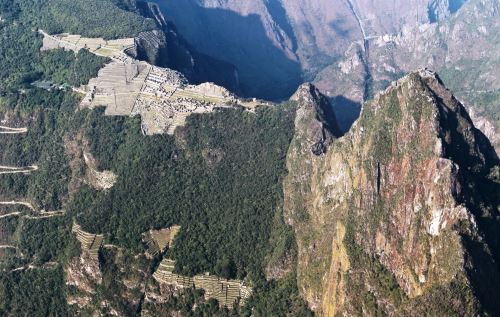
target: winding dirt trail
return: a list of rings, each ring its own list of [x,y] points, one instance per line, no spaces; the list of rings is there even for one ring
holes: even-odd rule
[[[56,262],[50,261],[52,262],[47,262],[42,265],[42,266],[31,264],[30,264],[13,269],[7,272],[9,272],[10,273],[18,271],[30,270],[39,269],[55,269],[53,268],[57,267],[58,263]]]
[[[39,216],[25,216],[25,218],[30,219],[43,219],[55,217],[60,216],[64,216],[66,212],[64,210],[61,210],[57,211],[53,211],[47,212],[41,211]]]
[[[12,212],[7,214],[1,215],[0,214],[0,219],[6,218],[14,216],[22,215],[24,213],[20,212]]]
[[[0,134],[21,134],[29,132],[27,128],[14,128],[0,125]]]
[[[0,245],[0,249],[10,249],[8,248],[13,249],[17,249],[17,247],[12,245]]]
[[[18,216],[28,219],[43,219],[65,215],[65,210],[60,210],[54,211],[36,210],[34,206],[28,202],[11,200],[13,201],[0,201],[0,207],[5,206],[22,206],[28,208],[31,212],[25,210],[21,211],[15,211],[0,215],[0,219],[11,217]],[[36,165],[21,167],[16,167],[0,165],[0,175],[11,174],[30,174],[40,168]],[[52,268],[58,265],[56,262],[49,262],[41,266],[30,264],[10,270],[9,272],[13,272],[25,270]],[[0,134],[21,134],[29,132],[27,128],[13,128],[0,125]],[[19,252],[22,259],[24,256],[17,246],[6,244],[4,245],[0,245],[0,249],[13,249],[17,250],[16,253]]]
[[[17,174],[21,173],[28,174],[38,170],[40,168],[36,165],[34,165],[22,167],[18,167],[6,166],[0,165],[0,175],[5,174]]]
[[[0,201],[0,206],[3,205],[19,205],[27,207],[38,215],[36,216],[25,215],[24,217],[28,219],[41,219],[48,218],[65,215],[67,213],[63,210],[49,211],[40,210],[36,210],[32,204],[28,202],[12,201]],[[3,218],[10,216],[19,215],[24,214],[21,212],[13,212],[8,214],[0,216],[0,219]]]

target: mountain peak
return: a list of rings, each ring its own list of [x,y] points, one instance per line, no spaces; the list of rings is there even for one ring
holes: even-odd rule
[[[292,143],[289,153],[289,174],[285,184],[285,209],[296,232],[299,253],[298,276],[300,289],[312,308],[323,314],[370,315],[377,310],[405,315],[433,311],[437,315],[452,312],[457,315],[474,315],[481,311],[495,311],[497,305],[486,296],[500,279],[499,269],[496,265],[499,255],[497,211],[499,184],[488,180],[488,174],[499,162],[486,138],[474,126],[463,106],[442,83],[435,73],[424,69],[410,74],[395,82],[386,90],[364,105],[360,118],[345,136],[333,142],[321,162],[301,163],[294,154],[301,148]],[[435,304],[436,290],[446,293],[447,300]],[[370,297],[375,304],[371,306],[363,300]],[[467,302],[463,300],[470,297],[474,300]],[[489,250],[482,253],[477,250]]]
[[[326,153],[328,147],[335,138],[340,137],[341,134],[337,124],[335,114],[328,98],[324,95],[311,83],[305,83],[300,86],[290,100],[298,103],[298,107],[296,121],[296,126],[302,126],[304,127],[296,130],[305,132],[307,140],[313,141],[310,146],[313,154],[320,155]]]
[[[444,84],[437,73],[425,68],[411,73],[394,82],[384,91],[377,94],[372,102],[366,104],[376,111],[383,105],[390,108],[395,101],[398,105],[398,109],[393,109],[385,115],[393,121],[401,118],[407,121],[401,125],[414,127],[418,123],[411,118],[426,121],[434,123],[429,127],[442,142],[442,155],[469,167],[474,164],[478,169],[480,165],[487,168],[499,160],[494,149],[487,138],[475,126],[466,109],[462,104]],[[464,153],[469,153],[466,160]],[[417,117],[423,114],[424,118]]]

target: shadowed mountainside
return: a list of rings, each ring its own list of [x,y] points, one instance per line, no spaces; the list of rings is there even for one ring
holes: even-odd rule
[[[173,4],[169,2],[158,1],[167,20],[171,20],[176,26],[184,37],[200,52],[236,66],[238,73],[243,95],[274,100],[288,98],[302,81],[302,77],[300,65],[292,51],[286,48],[288,45],[280,47],[269,35],[267,31],[268,25],[264,25],[260,17],[256,13],[242,14],[223,8],[213,7],[203,8],[190,1],[184,1]],[[276,32],[276,37],[284,36],[281,40],[288,38],[284,32]],[[174,19],[173,16],[182,16],[182,19]]]
[[[344,53],[354,41],[362,41],[366,37],[398,33],[404,25],[415,25],[445,18],[454,10],[459,7],[457,1],[441,0],[394,1],[340,0],[261,0],[251,1],[225,0],[221,1],[209,0],[154,0],[161,8],[167,20],[172,21],[187,40],[202,53],[235,65],[239,72],[244,94],[248,96],[253,96],[277,99],[287,98],[303,80],[310,80],[320,71]]]

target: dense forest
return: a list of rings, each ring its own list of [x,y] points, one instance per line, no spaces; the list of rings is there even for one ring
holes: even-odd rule
[[[76,290],[65,285],[65,268],[71,259],[80,254],[80,247],[70,229],[75,220],[87,231],[104,234],[106,240],[123,250],[121,256],[102,250],[99,257],[104,282],[96,287],[97,304],[104,299],[133,316],[139,308],[126,303],[118,294],[125,294],[125,287],[119,281],[131,260],[139,271],[150,272],[156,263],[139,257],[145,251],[140,234],[150,229],[179,224],[181,228],[173,248],[163,255],[176,259],[176,272],[188,275],[209,272],[225,277],[243,279],[255,289],[246,306],[231,311],[220,307],[215,300],[205,301],[200,290],[187,289],[162,305],[146,307],[159,315],[176,309],[186,316],[306,316],[310,313],[298,294],[294,273],[279,281],[267,281],[264,274],[266,265],[294,247],[293,233],[281,219],[282,190],[281,181],[286,173],[285,158],[293,130],[295,103],[261,107],[252,113],[239,108],[219,110],[211,114],[190,116],[186,126],[177,130],[174,136],[160,135],[147,137],[141,134],[140,118],[104,117],[102,109],[75,111],[81,97],[67,88],[83,85],[108,61],[83,50],[76,54],[60,50],[41,52],[42,39],[36,29],[41,28],[51,33],[67,32],[109,38],[130,36],[152,28],[150,21],[124,9],[132,7],[134,1],[80,0],[71,2],[60,0],[0,0],[0,120],[17,127],[28,127],[27,133],[16,135],[0,135],[0,164],[16,166],[38,165],[35,173],[0,175],[0,200],[29,201],[35,210],[20,206],[2,207],[0,215],[11,213],[27,214],[0,218],[0,244],[15,246],[0,250],[0,315],[25,316],[66,316],[75,314],[65,299]],[[110,190],[98,191],[78,180],[70,161],[66,142],[82,135],[101,169],[111,170],[118,175],[118,181]],[[66,214],[57,217],[37,218],[37,210],[53,211],[64,209]],[[36,81],[46,81],[54,84],[50,90],[34,87]]]
[[[177,262],[180,273],[191,275],[210,271],[229,278],[242,278],[250,273],[257,275],[267,249],[274,212],[281,201],[281,180],[284,175],[285,158],[293,127],[293,108],[286,105],[272,109],[268,107],[259,109],[255,114],[242,110],[221,110],[212,114],[191,116],[186,128],[177,132],[175,139],[164,135],[145,138],[141,135],[138,120],[105,117],[95,112],[87,123],[86,131],[94,154],[99,162],[106,162],[101,168],[109,168],[118,173],[118,183],[109,191],[100,193],[87,187],[81,190],[70,204],[78,216],[78,220],[88,232],[107,233],[111,242],[134,250],[141,249],[140,234],[153,227],[158,228],[179,224],[182,228],[172,253]]]
[[[61,33],[67,33],[78,34],[89,37],[101,37],[108,39],[130,37],[137,36],[140,32],[149,31],[155,29],[155,25],[154,21],[143,17],[124,9],[129,7],[133,8],[135,1],[85,0],[74,0],[70,1],[62,0],[0,0],[0,12],[5,12],[5,16],[9,18],[15,18],[20,17],[23,22],[44,30],[52,34]],[[121,8],[115,4],[116,3],[121,3]]]
[[[44,270],[35,269],[23,271],[19,271],[6,275],[0,276],[0,314],[12,316],[67,316],[68,313],[64,295],[64,279],[62,267],[57,267]]]

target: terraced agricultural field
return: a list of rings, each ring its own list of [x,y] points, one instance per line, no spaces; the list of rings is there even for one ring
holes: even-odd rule
[[[154,273],[153,276],[158,282],[176,286],[182,288],[186,287],[187,288],[194,286],[193,282],[193,278],[186,276],[175,274],[173,272],[175,265],[175,261],[168,259],[164,259],[160,264],[158,268]]]
[[[74,223],[73,225],[72,232],[75,233],[77,240],[81,243],[81,247],[84,252],[88,252],[90,256],[96,259],[98,258],[98,253],[103,243],[104,235],[100,234],[94,234],[86,232],[82,230],[80,225]]]
[[[224,279],[208,273],[201,275],[196,275],[193,277],[184,276],[173,273],[175,266],[175,261],[170,259],[164,259],[160,264],[153,276],[158,282],[176,286],[182,288],[194,287],[194,288],[204,290],[204,295],[207,300],[211,298],[216,299],[219,303],[220,306],[225,306],[231,308],[239,300],[240,305],[244,305],[246,299],[250,297],[252,293],[252,288],[247,286],[240,280],[232,280]]]
[[[147,253],[152,256],[156,256],[167,248],[172,246],[176,235],[180,229],[180,226],[173,226],[168,228],[157,230],[151,230],[143,234],[143,240],[147,247]]]
[[[113,40],[105,40],[101,38],[86,38],[79,35],[67,34],[50,35],[43,31],[39,31],[44,37],[42,50],[48,50],[60,48],[77,52],[82,49],[87,49],[91,52],[97,55],[106,57],[115,58],[121,56],[122,52],[130,48],[134,47],[134,38],[129,38]]]

